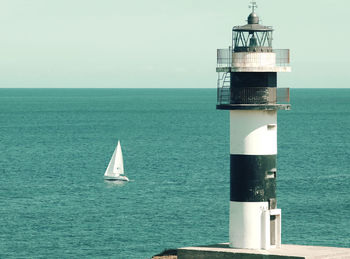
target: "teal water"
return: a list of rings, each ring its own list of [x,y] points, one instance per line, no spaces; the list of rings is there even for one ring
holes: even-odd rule
[[[216,89],[0,89],[0,123],[1,131],[0,176],[0,258],[81,258],[148,258],[166,248],[171,248],[228,241],[229,177],[229,113],[215,110]],[[350,89],[291,89],[292,110],[278,112],[278,207],[282,208],[282,238],[284,243],[350,247],[350,136]],[[125,184],[111,184],[103,181],[103,174],[119,138],[122,144],[126,173],[132,181]]]

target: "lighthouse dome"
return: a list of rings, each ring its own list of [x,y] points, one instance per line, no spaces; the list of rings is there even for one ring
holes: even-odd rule
[[[259,24],[259,19],[258,15],[254,12],[252,12],[248,17],[248,24]]]

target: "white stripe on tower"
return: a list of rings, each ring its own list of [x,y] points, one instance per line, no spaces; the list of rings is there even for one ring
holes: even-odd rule
[[[277,155],[277,110],[230,110],[230,154],[255,155]]]

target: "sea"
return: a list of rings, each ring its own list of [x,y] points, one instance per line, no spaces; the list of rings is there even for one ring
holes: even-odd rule
[[[216,110],[216,89],[0,89],[0,258],[149,258],[165,249],[228,242],[229,196],[229,111]],[[350,89],[291,89],[291,111],[278,111],[278,138],[277,195],[278,207],[282,209],[282,242],[289,244],[350,247]],[[119,139],[122,147],[126,174],[132,181],[121,183],[105,182],[103,175]]]

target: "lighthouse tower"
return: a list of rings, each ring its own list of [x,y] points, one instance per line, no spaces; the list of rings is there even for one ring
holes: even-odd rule
[[[259,16],[255,13],[256,3],[252,2],[252,13],[248,16],[247,25],[232,27],[232,45],[227,49],[217,49],[217,58],[218,85],[217,92],[217,109],[230,111],[230,208],[229,231],[230,247],[236,248],[259,249],[267,249],[281,246],[281,209],[277,209],[276,188],[277,166],[277,110],[290,110],[289,97],[289,88],[277,88],[277,72],[290,72],[289,61],[289,50],[277,50],[272,48],[272,27],[260,25]]]

